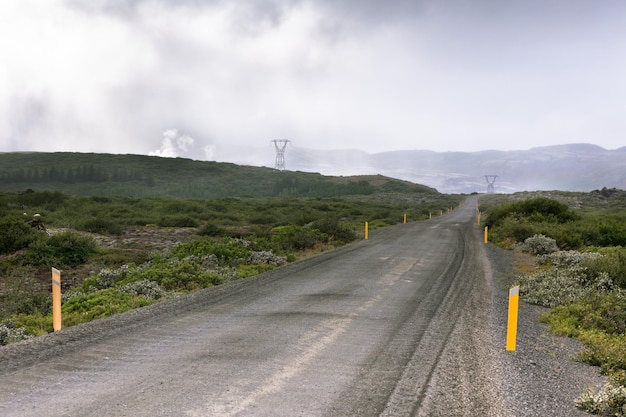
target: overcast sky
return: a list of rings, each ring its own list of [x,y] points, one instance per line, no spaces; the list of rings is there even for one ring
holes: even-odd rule
[[[445,151],[513,150],[555,144],[587,142],[613,149],[626,145],[626,1],[614,0],[229,0],[1,0],[0,5],[0,151],[67,151],[150,154],[222,161],[234,152],[252,152],[257,147],[269,147],[272,139],[287,139],[300,148],[329,149],[358,149],[371,153],[393,150],[418,149]]]

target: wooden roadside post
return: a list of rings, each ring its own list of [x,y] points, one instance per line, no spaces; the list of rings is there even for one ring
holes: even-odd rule
[[[61,303],[61,273],[57,268],[52,268],[52,303],[53,325],[53,329],[55,332],[61,330],[62,326]]]
[[[507,330],[506,351],[516,351],[516,338],[518,317],[519,303],[519,286],[515,286],[509,290],[509,298],[508,321]]]

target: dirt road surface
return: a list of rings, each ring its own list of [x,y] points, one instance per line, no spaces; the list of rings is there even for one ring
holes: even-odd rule
[[[594,379],[573,378],[577,385],[555,394],[554,369],[570,358],[551,363],[559,346],[538,353],[532,349],[517,355],[504,353],[506,289],[500,287],[475,217],[476,197],[471,197],[463,207],[428,221],[409,223],[371,231],[369,238],[247,280],[235,282],[17,344],[0,348],[0,415],[5,417],[40,416],[234,416],[482,416],[585,415],[574,408],[569,398]],[[537,341],[536,325],[530,324],[528,335]],[[585,375],[594,375],[593,371],[576,369]],[[534,373],[526,372],[530,362]]]

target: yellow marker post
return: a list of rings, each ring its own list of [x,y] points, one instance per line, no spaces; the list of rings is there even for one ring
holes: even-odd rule
[[[404,214],[404,220],[403,221],[405,225],[407,222],[407,216],[405,212]]]
[[[477,218],[477,223],[479,227],[481,223],[481,215],[480,211],[478,211]]]
[[[485,244],[488,243],[488,226],[485,226],[484,231],[484,242]]]
[[[432,219],[432,212],[429,212],[429,219]]]
[[[365,240],[368,240],[369,236],[368,226],[368,222],[365,222],[365,235],[364,233]]]
[[[508,321],[507,330],[506,351],[516,351],[516,337],[518,317],[519,301],[519,286],[515,286],[509,290],[509,298]]]
[[[53,324],[53,329],[55,332],[61,330],[62,326],[61,305],[61,275],[60,271],[55,268],[52,268],[52,302]]]

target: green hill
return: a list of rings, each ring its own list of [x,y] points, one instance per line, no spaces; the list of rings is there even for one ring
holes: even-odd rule
[[[22,192],[26,190],[45,191],[58,191],[73,195],[125,196],[148,197],[166,196],[184,198],[259,197],[333,197],[387,193],[420,194],[431,196],[440,194],[434,189],[405,181],[379,176],[330,177],[315,173],[280,171],[263,167],[241,166],[229,163],[149,156],[81,153],[0,153],[0,191],[11,192]]]

